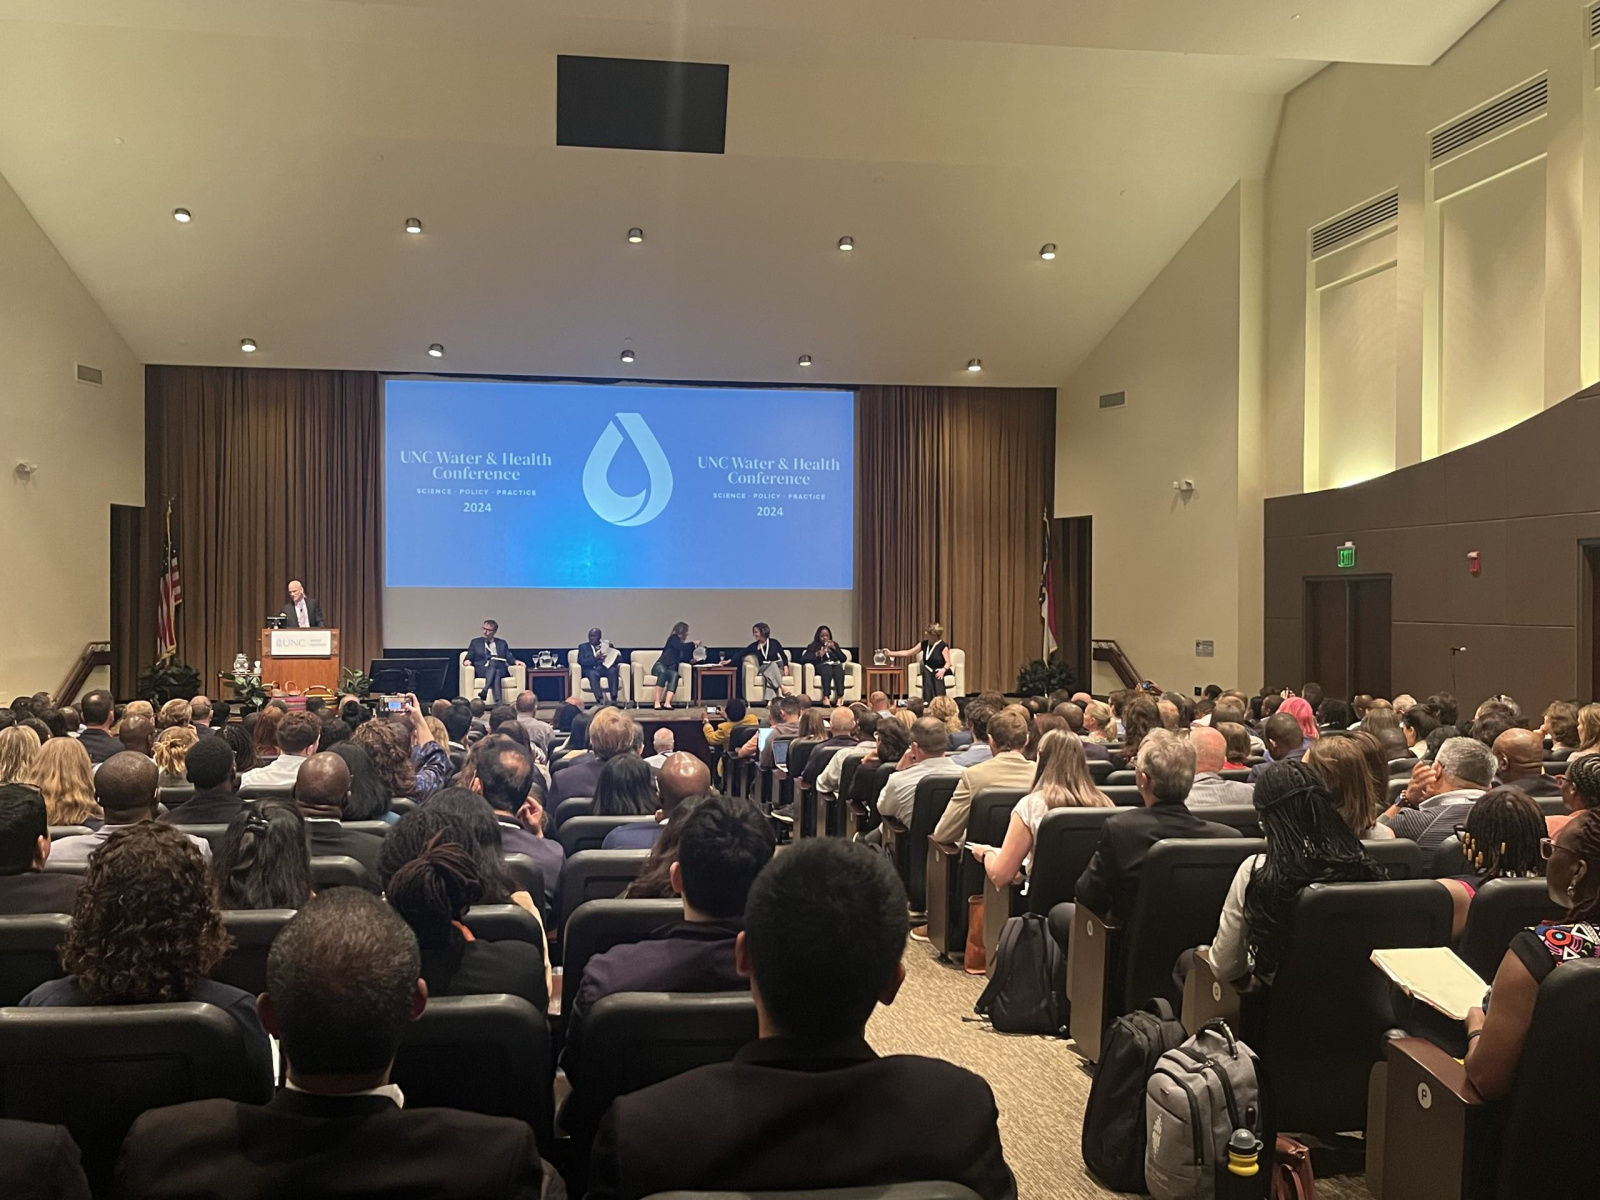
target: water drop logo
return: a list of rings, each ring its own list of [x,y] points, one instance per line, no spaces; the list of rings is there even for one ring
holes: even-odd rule
[[[618,413],[606,426],[587,459],[583,475],[584,494],[593,511],[605,521],[623,527],[634,527],[646,524],[660,515],[670,500],[673,483],[672,471],[659,443],[641,415],[636,413]],[[647,490],[632,496],[620,496],[610,485],[608,478],[610,465],[624,441],[624,435],[632,442],[647,469],[649,480]]]

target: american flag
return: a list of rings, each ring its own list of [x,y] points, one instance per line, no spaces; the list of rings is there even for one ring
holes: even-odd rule
[[[167,501],[162,569],[160,584],[160,606],[158,614],[158,661],[163,661],[176,655],[178,647],[176,621],[178,605],[182,602],[182,588],[177,551],[172,536],[172,500]]]

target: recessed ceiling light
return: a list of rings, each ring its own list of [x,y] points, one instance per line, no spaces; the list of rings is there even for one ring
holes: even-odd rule
[[[626,349],[621,352],[620,358],[623,363],[633,363],[635,360],[635,352],[630,349]]]
[[[257,342],[252,338],[248,337],[241,339],[240,346],[241,351],[248,353],[254,353],[257,349]]]
[[[627,236],[628,241],[635,244],[644,242],[644,234],[641,228],[635,227],[629,230]]]
[[[442,358],[444,355],[444,348],[442,344],[434,343],[429,345],[427,353],[431,356],[437,358]]]
[[[1057,255],[1057,247],[1055,243],[1047,243],[1039,250],[1039,255],[1041,259],[1048,261],[1054,260]]]
[[[173,210],[172,216],[175,221],[181,224],[189,223],[192,219],[192,215],[190,211],[185,208],[180,207]]]
[[[974,357],[967,365],[966,369],[970,372],[976,373],[982,370],[982,364],[980,359]]]
[[[852,236],[847,235],[840,238],[838,242],[838,249],[841,251],[850,251],[854,249],[854,241]]]
[[[798,359],[798,366],[809,368],[812,364],[812,356],[808,354],[801,354]]]
[[[410,234],[420,234],[423,230],[423,225],[420,219],[415,217],[411,217],[406,219],[404,227],[406,232]]]

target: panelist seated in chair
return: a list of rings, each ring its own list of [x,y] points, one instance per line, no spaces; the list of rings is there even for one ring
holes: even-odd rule
[[[487,618],[481,626],[481,636],[471,639],[467,652],[467,662],[484,681],[484,687],[478,697],[494,704],[499,702],[502,682],[510,673],[511,650],[507,642],[498,637],[498,622]]]
[[[1540,982],[1561,964],[1579,959],[1600,957],[1600,811],[1583,810],[1571,818],[1552,841],[1547,839],[1542,848],[1547,855],[1546,874],[1550,899],[1567,911],[1564,919],[1515,934],[1496,973],[1484,1007],[1471,1008],[1464,1021],[1468,1047],[1464,1063],[1467,1078],[1486,1101],[1509,1094],[1530,1028]],[[1588,1029],[1573,1029],[1572,1037],[1589,1037]]]
[[[868,1020],[878,1003],[892,1003],[905,977],[903,961],[908,929],[906,893],[888,860],[864,846],[826,837],[805,840],[770,861],[752,886],[735,948],[737,970],[750,980],[761,1036],[728,1062],[698,1068],[616,1099],[601,1125],[592,1158],[589,1195],[596,1200],[628,1200],[680,1189],[727,1191],[804,1191],[916,1181],[961,1183],[986,1200],[1012,1200],[1017,1186],[1002,1153],[994,1096],[983,1078],[944,1061],[915,1055],[878,1056],[864,1038]]]
[[[581,675],[588,683],[597,703],[617,704],[621,665],[621,655],[604,637],[601,628],[592,628],[588,631],[587,640],[577,648],[577,664]]]
[[[849,655],[835,642],[831,629],[827,625],[817,626],[812,642],[801,653],[801,663],[811,665],[817,674],[822,694],[822,704],[843,704],[846,688],[846,665]]]
[[[753,659],[757,675],[761,685],[763,701],[782,694],[785,674],[789,658],[788,653],[779,640],[771,636],[770,627],[763,621],[752,626],[753,641],[744,649],[743,657]]]
[[[357,889],[336,888],[309,901],[274,939],[267,960],[267,992],[260,998],[264,1023],[280,1041],[288,1082],[265,1107],[216,1098],[148,1111],[135,1122],[123,1146],[117,1193],[129,1200],[150,1200],[207,1195],[253,1200],[305,1195],[333,1198],[401,1195],[446,1200],[486,1197],[538,1198],[549,1174],[540,1159],[533,1130],[525,1121],[441,1108],[410,1109],[389,1075],[408,1023],[420,1018],[428,999],[417,941],[403,920],[379,899]]]

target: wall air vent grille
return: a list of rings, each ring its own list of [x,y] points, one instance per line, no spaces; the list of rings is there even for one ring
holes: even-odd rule
[[[101,385],[103,381],[103,373],[101,369],[79,363],[76,367],[76,379],[80,382],[95,385]]]
[[[1393,191],[1351,212],[1328,222],[1311,232],[1311,249],[1313,254],[1320,254],[1365,232],[1398,219],[1399,205],[1398,191]]]
[[[1121,407],[1126,404],[1126,392],[1121,391],[1104,395],[1099,396],[1099,407],[1103,409]]]
[[[1600,4],[1596,4],[1589,10],[1589,31],[1591,43],[1600,43]]]
[[[1431,158],[1436,161],[1524,118],[1547,109],[1549,101],[1548,78],[1542,77],[1485,106],[1432,134]]]

